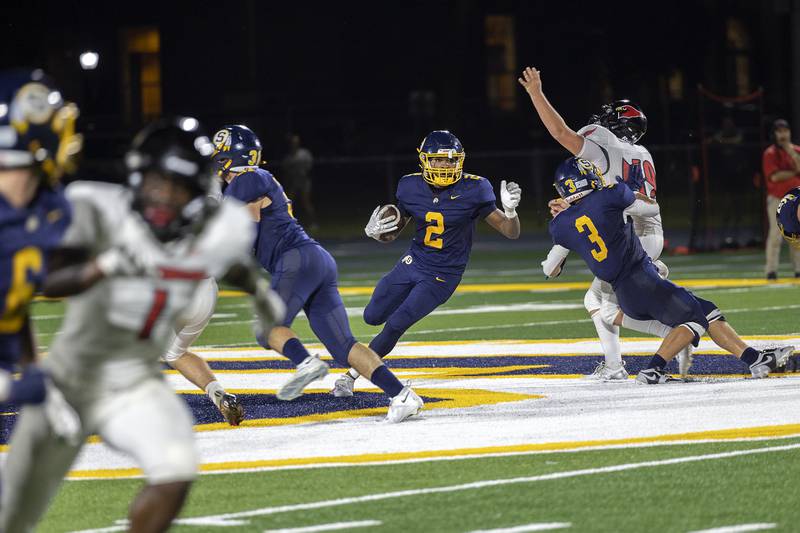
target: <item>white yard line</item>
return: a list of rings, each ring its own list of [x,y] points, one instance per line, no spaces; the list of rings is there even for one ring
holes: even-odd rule
[[[219,527],[230,525],[228,521],[235,520],[237,525],[241,525],[241,519],[326,508],[415,496],[448,493],[492,487],[531,483],[600,474],[607,474],[654,467],[665,466],[767,453],[773,453],[800,449],[800,444],[786,445],[733,451],[720,453],[690,456],[634,463],[628,463],[603,467],[550,473],[542,475],[480,481],[454,485],[380,493],[361,496],[326,500],[297,504],[267,507],[246,511],[180,519],[174,522],[180,525],[195,525],[208,526],[212,520]],[[95,529],[82,532],[117,531],[121,529]]]
[[[709,529],[697,530],[689,533],[735,533],[766,530],[773,529],[778,525],[774,523],[755,523],[751,524],[743,524],[731,526],[727,526]]]
[[[344,529],[377,526],[382,525],[382,522],[377,520],[365,520],[361,521],[341,522],[335,523],[323,524],[312,526],[295,528],[263,530],[265,531],[262,533],[312,533],[326,531],[332,531]]]
[[[469,533],[524,533],[538,531],[548,531],[558,529],[570,528],[572,524],[570,523],[556,522],[554,523],[535,523],[505,528],[485,530],[474,530]]]

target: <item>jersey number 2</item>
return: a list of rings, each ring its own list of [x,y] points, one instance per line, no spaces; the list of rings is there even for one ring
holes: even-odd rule
[[[593,249],[591,253],[594,259],[598,262],[602,262],[607,258],[608,252],[606,245],[602,238],[600,236],[592,220],[588,216],[584,215],[575,220],[575,227],[579,233],[584,233],[587,228],[589,231],[588,237],[590,242],[598,246],[597,250]]]
[[[433,222],[433,224],[427,226],[423,244],[436,249],[442,249],[443,245],[443,239],[435,236],[441,235],[445,231],[443,215],[438,212],[427,212],[425,218],[426,222],[430,223]]]
[[[39,273],[42,268],[42,255],[40,249],[33,247],[26,247],[15,253],[12,262],[12,276],[5,303],[5,311],[0,317],[0,333],[17,333],[23,325],[25,314],[25,307],[32,297],[34,290],[33,284],[28,281],[28,272]]]

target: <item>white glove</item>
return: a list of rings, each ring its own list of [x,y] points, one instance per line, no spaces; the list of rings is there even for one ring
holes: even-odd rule
[[[380,241],[380,236],[395,230],[399,227],[399,217],[394,216],[381,220],[381,216],[389,206],[378,206],[373,212],[368,223],[365,228],[365,234],[374,239]]]
[[[80,417],[74,409],[66,400],[60,390],[48,379],[46,383],[47,390],[47,394],[44,406],[44,412],[54,433],[71,445],[75,446],[79,445],[82,438],[82,430]]]
[[[521,189],[517,183],[513,182],[507,182],[502,179],[500,187],[501,204],[502,204],[506,217],[510,219],[517,217],[516,208],[519,204],[521,199]]]
[[[140,260],[132,256],[128,251],[118,247],[112,247],[98,255],[95,259],[97,266],[103,273],[106,277],[119,276],[135,276],[144,274],[147,270]]]

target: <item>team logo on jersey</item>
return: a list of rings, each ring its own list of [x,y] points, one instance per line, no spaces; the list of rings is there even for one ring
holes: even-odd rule
[[[412,255],[405,255],[407,256],[403,257],[401,261],[405,264],[408,265],[412,264],[413,260],[414,259],[410,256]]]

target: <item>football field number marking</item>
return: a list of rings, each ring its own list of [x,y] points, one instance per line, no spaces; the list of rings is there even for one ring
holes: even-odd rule
[[[428,225],[424,239],[424,244],[435,249],[442,249],[443,245],[443,239],[434,236],[440,235],[445,231],[443,215],[438,212],[427,212],[425,218],[426,222],[430,223],[433,222],[433,225]]]
[[[23,324],[25,316],[25,306],[31,300],[34,290],[34,285],[28,281],[28,272],[39,273],[42,268],[42,255],[40,249],[33,247],[26,247],[15,253],[12,262],[12,276],[6,298],[4,311],[0,319],[0,333],[15,333],[19,331]]]
[[[608,252],[606,245],[602,238],[600,236],[593,222],[590,217],[583,215],[575,220],[575,227],[579,233],[584,233],[587,228],[589,231],[588,237],[590,242],[598,246],[598,250],[592,250],[591,253],[594,259],[598,262],[602,262],[607,258]]]

